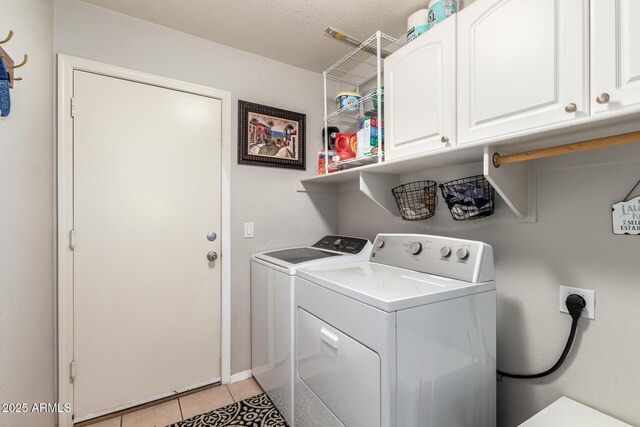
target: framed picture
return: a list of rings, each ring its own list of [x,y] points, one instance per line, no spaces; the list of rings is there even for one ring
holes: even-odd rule
[[[305,170],[305,125],[306,115],[276,108],[248,102],[240,100],[238,118],[238,163],[256,165],[288,168]]]

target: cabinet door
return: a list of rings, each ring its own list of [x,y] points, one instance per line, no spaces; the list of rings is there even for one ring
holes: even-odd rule
[[[592,36],[592,87],[591,94],[592,110],[594,115],[605,112],[611,112],[631,107],[640,107],[640,0],[592,0],[591,6]]]
[[[423,153],[430,150],[443,148],[455,142],[455,55],[456,17],[453,16],[433,28],[385,60],[385,97],[386,155],[388,159]]]
[[[588,0],[478,0],[458,13],[458,140],[460,144],[518,133],[531,132],[544,127],[589,115],[588,83]]]

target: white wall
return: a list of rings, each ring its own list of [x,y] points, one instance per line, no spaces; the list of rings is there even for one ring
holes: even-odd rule
[[[538,222],[534,224],[518,223],[508,207],[499,199],[495,216],[468,222],[454,222],[441,198],[435,217],[416,223],[398,221],[357,191],[339,194],[339,232],[373,238],[379,232],[400,232],[445,235],[486,241],[494,247],[498,296],[498,365],[502,370],[527,373],[542,371],[554,364],[564,347],[571,319],[558,311],[558,288],[561,284],[596,290],[597,300],[596,321],[581,319],[574,349],[560,371],[547,378],[535,380],[505,379],[498,387],[498,420],[501,427],[516,426],[563,394],[635,425],[640,425],[640,345],[637,313],[640,306],[640,287],[638,281],[638,260],[640,237],[613,235],[611,229],[611,204],[621,200],[640,177],[640,144],[532,162],[531,170],[538,170]],[[419,177],[443,181],[481,173],[481,164],[435,170],[402,178],[404,183]]]
[[[231,213],[232,217],[232,373],[250,369],[250,339],[249,258],[252,253],[276,247],[308,243],[337,228],[335,195],[309,195],[295,192],[295,182],[299,177],[316,174],[316,157],[321,144],[322,112],[322,79],[320,75],[198,38],[75,0],[55,0],[54,52],[81,57],[230,91],[232,95],[232,146],[227,148],[233,152]],[[237,156],[237,99],[260,103],[307,114],[307,172],[235,164]],[[254,221],[256,238],[251,240],[243,240],[244,221]],[[285,40],[281,48],[287,49]]]
[[[0,39],[4,39],[10,29],[16,31],[13,40],[2,46],[19,62],[25,52],[30,55],[29,63],[15,73],[25,79],[16,83],[12,95],[13,110],[9,118],[0,118],[0,403],[27,403],[52,402],[54,397],[53,228],[53,206],[52,71],[52,3],[47,0],[4,1],[0,10]],[[16,414],[0,413],[0,427],[36,427],[54,424],[52,414]]]

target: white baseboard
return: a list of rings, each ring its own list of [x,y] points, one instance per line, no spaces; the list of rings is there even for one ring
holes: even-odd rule
[[[230,377],[230,383],[233,383],[245,380],[251,378],[252,378],[252,372],[251,370],[248,370],[233,374]]]

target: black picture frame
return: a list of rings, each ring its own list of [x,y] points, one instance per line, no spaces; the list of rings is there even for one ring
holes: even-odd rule
[[[306,170],[306,127],[306,114],[299,113],[245,101],[238,100],[238,164],[244,164]]]

